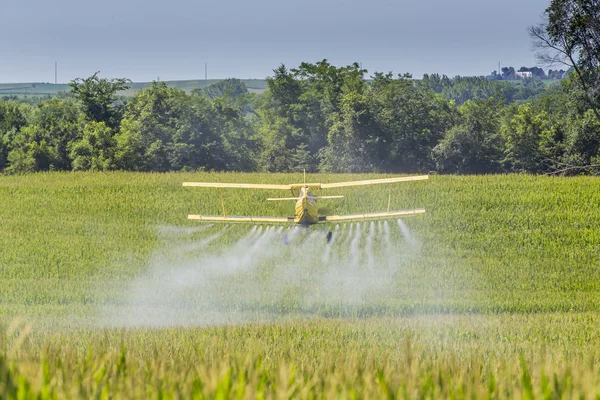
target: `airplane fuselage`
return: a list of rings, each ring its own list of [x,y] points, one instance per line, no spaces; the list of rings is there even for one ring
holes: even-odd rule
[[[319,218],[317,200],[308,186],[303,186],[300,190],[300,194],[295,206],[295,211],[294,222],[301,224],[313,224],[319,222]]]

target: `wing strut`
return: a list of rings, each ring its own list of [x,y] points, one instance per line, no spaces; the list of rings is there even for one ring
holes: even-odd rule
[[[223,216],[226,220],[227,216],[224,201],[223,192],[222,188],[220,188],[220,194],[222,205],[223,212]]]

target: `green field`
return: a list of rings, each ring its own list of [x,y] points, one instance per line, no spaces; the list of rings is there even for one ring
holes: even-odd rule
[[[62,92],[69,92],[71,88],[66,84],[60,84],[42,83],[38,82],[36,83],[0,83],[0,98],[7,96],[16,96],[20,98],[30,97],[31,98],[55,96]],[[208,80],[199,79],[195,80],[187,80],[165,81],[169,87],[178,88],[190,93],[193,89],[200,89],[219,82],[222,79],[210,79]],[[267,88],[267,83],[266,79],[241,79],[248,89],[249,92],[260,93],[264,92]],[[140,90],[151,87],[151,82],[132,82],[128,90],[118,93],[121,95],[131,97]],[[558,84],[556,80],[542,80],[545,86],[552,86]],[[519,80],[512,81],[504,81],[516,86],[523,86],[523,81]]]
[[[0,98],[7,96],[15,96],[22,98],[26,96],[33,98],[38,97],[55,96],[62,92],[69,92],[71,88],[68,84],[60,84],[42,83],[39,82],[35,83],[0,83]],[[169,87],[178,88],[190,92],[195,89],[200,89],[211,85],[221,81],[221,79],[199,80],[189,80],[165,81]],[[260,93],[266,90],[267,86],[265,79],[241,79],[250,92],[255,92]],[[118,94],[130,97],[140,90],[151,87],[151,82],[134,82],[129,84],[130,88]]]
[[[594,397],[600,393],[600,246],[600,182],[594,177],[474,176],[431,176],[430,181],[323,191],[346,196],[340,200],[322,200],[330,214],[385,210],[391,194],[391,209],[425,207],[428,214],[407,220],[317,226],[307,230],[289,227],[202,225],[185,220],[188,213],[220,214],[220,198],[217,190],[180,187],[183,180],[286,183],[302,181],[301,174],[176,173],[172,174],[101,173],[49,173],[0,177],[0,375],[0,398],[230,398],[387,398],[448,397],[531,398]],[[223,192],[228,214],[290,215],[291,204],[265,202],[266,197],[281,197],[281,192],[230,189]],[[372,178],[380,175],[312,175],[310,181],[328,182]],[[333,244],[326,245],[325,232],[334,231]]]

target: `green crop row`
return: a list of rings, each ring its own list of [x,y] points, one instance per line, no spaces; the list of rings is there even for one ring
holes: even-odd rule
[[[282,321],[276,324],[254,324],[228,327],[114,330],[82,330],[48,333],[28,332],[25,323],[15,323],[3,339],[6,356],[0,356],[0,397],[7,398],[291,398],[592,398],[600,392],[600,387],[597,314],[561,315],[548,314],[531,316],[437,316],[387,319],[345,320]]]

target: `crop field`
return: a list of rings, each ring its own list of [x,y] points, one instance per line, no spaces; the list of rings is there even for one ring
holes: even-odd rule
[[[261,183],[301,183],[302,174],[256,174],[208,173],[146,174],[116,173],[52,173],[0,177],[0,398],[572,398],[596,398],[600,390],[600,182],[594,177],[474,176],[431,176],[428,181],[323,190],[324,195],[344,194],[345,198],[320,201],[325,212],[338,214],[386,210],[391,197],[391,209],[426,207],[426,215],[406,219],[318,225],[307,229],[292,226],[201,224],[186,220],[187,213],[221,214],[219,190],[181,187],[184,180]],[[226,189],[223,193],[228,215],[292,216],[294,204],[264,200],[289,194],[265,190]],[[377,178],[385,175],[311,175],[309,181],[323,182]],[[333,232],[332,243],[326,244],[326,232]]]

